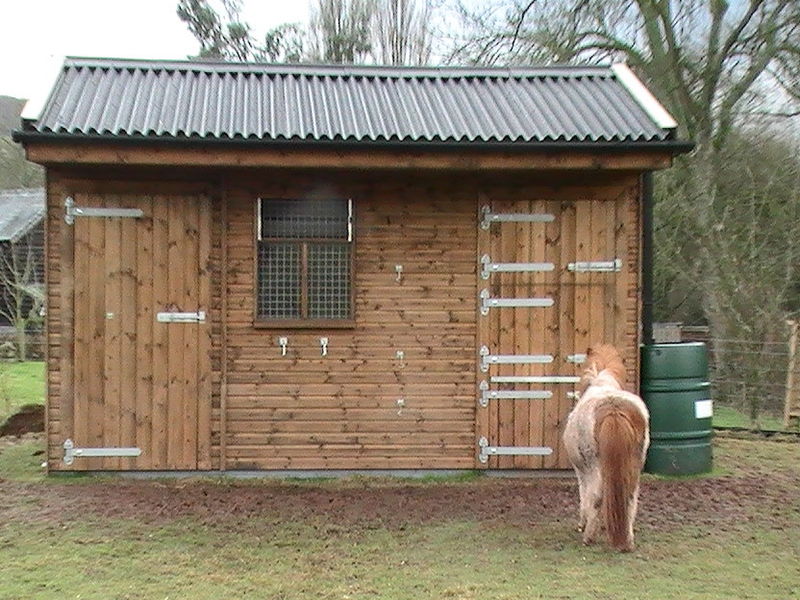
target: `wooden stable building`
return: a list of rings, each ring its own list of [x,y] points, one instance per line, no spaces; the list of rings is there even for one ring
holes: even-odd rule
[[[68,59],[40,116],[15,133],[31,160],[47,167],[47,459],[50,470],[547,469],[569,467],[559,440],[588,344],[607,341],[622,348],[635,389],[640,341],[642,218],[647,173],[670,166],[673,156],[688,147],[675,139],[675,123],[625,66],[521,69],[429,69]]]

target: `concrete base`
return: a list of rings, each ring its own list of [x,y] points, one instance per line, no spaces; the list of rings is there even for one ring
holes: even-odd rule
[[[90,471],[68,472],[51,472],[51,475],[117,477],[135,479],[177,479],[202,478],[261,479],[339,479],[351,477],[388,477],[412,479],[444,479],[461,477],[469,475],[503,478],[574,478],[573,470],[440,470],[388,469],[386,470],[250,470],[208,471]]]

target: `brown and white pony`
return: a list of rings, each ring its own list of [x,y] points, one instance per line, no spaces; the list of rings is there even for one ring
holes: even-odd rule
[[[587,350],[587,366],[581,382],[583,388],[579,399],[568,418],[563,437],[564,444],[578,479],[580,496],[580,524],[584,544],[594,543],[604,528],[610,544],[619,551],[631,551],[634,547],[633,526],[638,504],[639,478],[649,443],[649,412],[640,397],[621,389],[625,382],[625,368],[617,350],[608,344]]]

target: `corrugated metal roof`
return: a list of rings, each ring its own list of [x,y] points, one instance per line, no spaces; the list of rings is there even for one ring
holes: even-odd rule
[[[264,142],[285,140],[310,142],[331,141],[420,143],[458,142],[476,145],[504,142],[643,142],[668,140],[673,130],[661,128],[608,67],[561,67],[526,69],[360,67],[331,65],[278,65],[193,62],[174,62],[68,58],[39,119],[28,125],[28,131],[74,137],[100,136],[216,140],[237,139]]]
[[[45,193],[44,188],[25,188],[21,189],[0,190],[0,242],[14,242],[27,233],[43,219],[45,214]]]

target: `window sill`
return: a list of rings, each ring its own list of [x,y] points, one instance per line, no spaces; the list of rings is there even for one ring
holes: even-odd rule
[[[353,329],[356,325],[355,319],[277,319],[275,320],[254,320],[253,327],[257,329]]]

